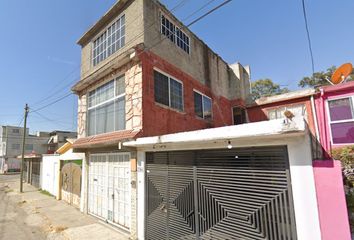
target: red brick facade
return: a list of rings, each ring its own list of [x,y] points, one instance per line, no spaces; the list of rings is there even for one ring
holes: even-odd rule
[[[223,96],[216,96],[209,87],[204,85],[181,70],[151,52],[144,52],[138,55],[142,63],[143,75],[143,127],[142,136],[152,136],[201,129],[231,125],[233,124],[232,109],[233,106],[244,106],[244,101],[236,99],[231,101]],[[155,68],[170,75],[183,82],[184,111],[180,112],[169,108],[155,102],[154,95],[154,68]],[[196,116],[194,108],[194,89],[212,98],[212,121],[207,121]]]

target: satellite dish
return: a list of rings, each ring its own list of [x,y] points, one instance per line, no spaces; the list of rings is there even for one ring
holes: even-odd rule
[[[353,73],[353,67],[351,63],[346,63],[337,68],[336,70],[333,74],[331,78],[331,82],[334,86],[335,85],[339,84],[347,80],[348,76]]]

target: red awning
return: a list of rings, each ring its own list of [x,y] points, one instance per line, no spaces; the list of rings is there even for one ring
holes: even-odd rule
[[[120,131],[92,136],[83,138],[79,138],[79,139],[75,141],[72,147],[75,149],[82,149],[93,148],[109,146],[113,146],[117,144],[122,141],[135,139],[139,137],[140,131],[132,130],[123,130],[125,131]]]

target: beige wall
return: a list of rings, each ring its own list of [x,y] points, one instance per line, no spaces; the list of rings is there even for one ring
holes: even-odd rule
[[[145,32],[144,43],[147,49],[150,50],[164,59],[187,73],[200,82],[208,86],[211,86],[212,90],[215,94],[224,96],[230,99],[242,98],[246,98],[247,89],[244,89],[245,83],[249,81],[249,78],[243,79],[244,75],[235,73],[224,60],[223,60],[205,44],[179,22],[172,14],[168,13],[163,6],[152,0],[145,0],[144,8],[145,22]],[[177,26],[183,29],[190,39],[190,53],[188,54],[168,39],[162,40],[164,37],[160,32],[160,15],[161,11],[166,16]]]
[[[82,46],[81,67],[81,80],[88,76],[92,73],[98,70],[107,63],[111,61],[116,57],[123,53],[132,47],[138,44],[143,42],[143,6],[143,0],[136,0],[132,1],[126,1],[128,2],[123,9],[116,14],[106,23],[104,28],[99,29],[93,37],[87,42]],[[125,46],[100,63],[94,67],[92,63],[92,45],[94,40],[102,34],[110,25],[118,17],[122,15],[125,14]]]

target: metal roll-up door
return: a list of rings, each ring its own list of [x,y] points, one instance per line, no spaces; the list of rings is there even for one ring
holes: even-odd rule
[[[287,151],[287,147],[264,147],[232,149],[168,152],[160,153],[147,153],[147,208],[146,231],[147,239],[273,239],[296,239],[296,231]]]

